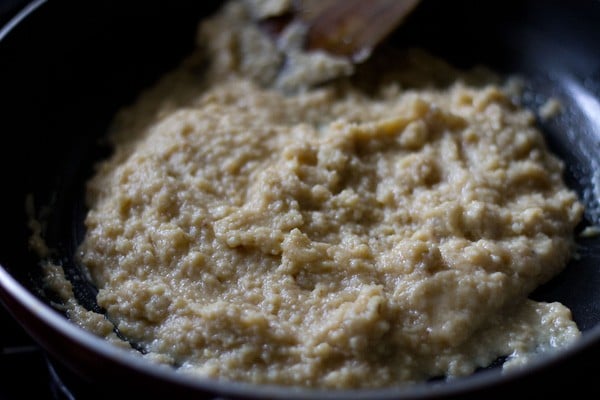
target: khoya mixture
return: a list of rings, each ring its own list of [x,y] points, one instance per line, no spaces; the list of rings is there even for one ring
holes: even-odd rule
[[[505,84],[480,71],[460,71],[419,50],[380,52],[356,69],[344,60],[301,51],[302,26],[293,23],[275,39],[263,32],[253,20],[281,12],[287,1],[228,2],[220,12],[200,23],[197,51],[116,117],[111,136],[115,154],[99,165],[88,186],[87,232],[77,257],[99,290],[97,301],[107,315],[96,314],[78,305],[58,265],[47,263],[48,285],[60,290],[70,319],[125,348],[130,346],[113,332],[144,349],[143,357],[198,376],[254,383],[327,388],[384,387],[407,384],[441,376],[451,378],[468,375],[506,355],[504,370],[522,366],[538,354],[566,347],[581,335],[567,308],[561,304],[529,301],[528,294],[562,270],[574,253],[574,229],[582,216],[582,204],[562,180],[563,164],[547,150],[532,113],[515,104]]]

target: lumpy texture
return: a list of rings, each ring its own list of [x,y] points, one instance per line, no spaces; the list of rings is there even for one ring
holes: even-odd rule
[[[276,48],[270,48],[259,30],[248,25],[251,14],[237,3],[201,26],[200,43],[209,43],[117,117],[113,134],[115,154],[100,165],[88,188],[87,234],[78,254],[99,289],[98,302],[124,337],[142,346],[153,360],[172,365],[186,373],[247,382],[333,388],[382,387],[419,381],[438,376],[464,376],[502,356],[510,356],[504,367],[521,365],[537,354],[567,346],[580,335],[568,309],[559,303],[540,303],[526,299],[530,292],[562,270],[573,253],[572,233],[583,212],[575,194],[562,183],[563,163],[548,151],[531,113],[517,107],[497,83],[472,84],[470,76],[418,51],[397,54],[397,65],[372,64],[376,74],[365,73],[317,88],[304,87],[294,94],[277,89],[277,67],[283,65]],[[257,80],[253,61],[273,76]],[[228,30],[218,22],[238,20],[237,29]],[[260,38],[251,46],[247,28]]]

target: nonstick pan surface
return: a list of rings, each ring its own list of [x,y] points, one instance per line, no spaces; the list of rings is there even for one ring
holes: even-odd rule
[[[192,49],[197,21],[217,9],[218,1],[37,1],[32,3],[9,28],[0,32],[0,178],[3,186],[0,201],[0,298],[6,307],[51,356],[98,387],[98,392],[116,399],[122,393],[142,393],[148,397],[170,396],[204,398],[220,397],[235,398],[479,398],[503,398],[526,388],[540,394],[552,394],[564,388],[600,392],[582,364],[588,362],[593,373],[600,350],[600,237],[577,238],[579,258],[573,260],[564,272],[531,295],[538,300],[560,301],[570,308],[584,338],[568,351],[533,364],[524,372],[502,377],[496,367],[450,383],[429,383],[405,389],[339,392],[315,392],[190,380],[167,369],[147,364],[125,354],[71,324],[62,315],[48,307],[53,298],[41,285],[36,257],[28,250],[29,231],[24,206],[26,196],[32,195],[39,213],[48,223],[46,237],[51,247],[57,248],[80,301],[91,310],[96,307],[94,300],[95,289],[84,280],[72,257],[83,233],[84,182],[92,173],[94,163],[109,154],[102,141],[113,115],[119,108],[134,101],[138,93],[175,66]],[[566,162],[565,179],[586,205],[585,218],[577,232],[589,225],[600,225],[600,1],[448,1],[425,0],[390,40],[401,46],[421,46],[462,68],[482,64],[504,74],[521,74],[527,83],[521,102],[535,111],[550,97],[560,98],[565,110],[558,117],[539,122],[552,150]]]

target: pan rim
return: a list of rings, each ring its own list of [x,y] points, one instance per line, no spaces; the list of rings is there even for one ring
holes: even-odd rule
[[[131,355],[87,331],[77,326],[57,311],[41,300],[12,276],[9,270],[0,265],[0,300],[6,305],[7,300],[18,302],[27,312],[50,328],[91,351],[96,352],[107,359],[128,368],[132,368],[148,376],[195,390],[209,390],[220,395],[247,396],[293,399],[307,398],[340,399],[374,398],[387,399],[400,399],[405,398],[424,399],[433,398],[442,395],[460,395],[502,384],[510,380],[522,378],[532,373],[551,366],[584,350],[591,345],[600,341],[600,323],[585,332],[577,341],[567,348],[553,354],[549,354],[534,360],[522,369],[504,374],[499,371],[487,371],[441,384],[422,383],[399,387],[375,389],[329,390],[260,385],[216,380],[206,378],[190,377]],[[48,1],[44,0],[35,0],[27,5],[0,30],[0,43],[16,27]],[[13,315],[16,320],[27,328],[23,316]],[[12,315],[13,310],[5,306]]]

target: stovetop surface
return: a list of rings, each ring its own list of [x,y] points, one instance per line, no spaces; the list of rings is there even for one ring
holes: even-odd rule
[[[26,333],[12,318],[4,308],[0,305],[0,324],[1,328],[0,337],[0,399],[5,400],[30,399],[69,399],[68,395],[61,393],[58,383],[51,374],[47,358],[44,353]]]

